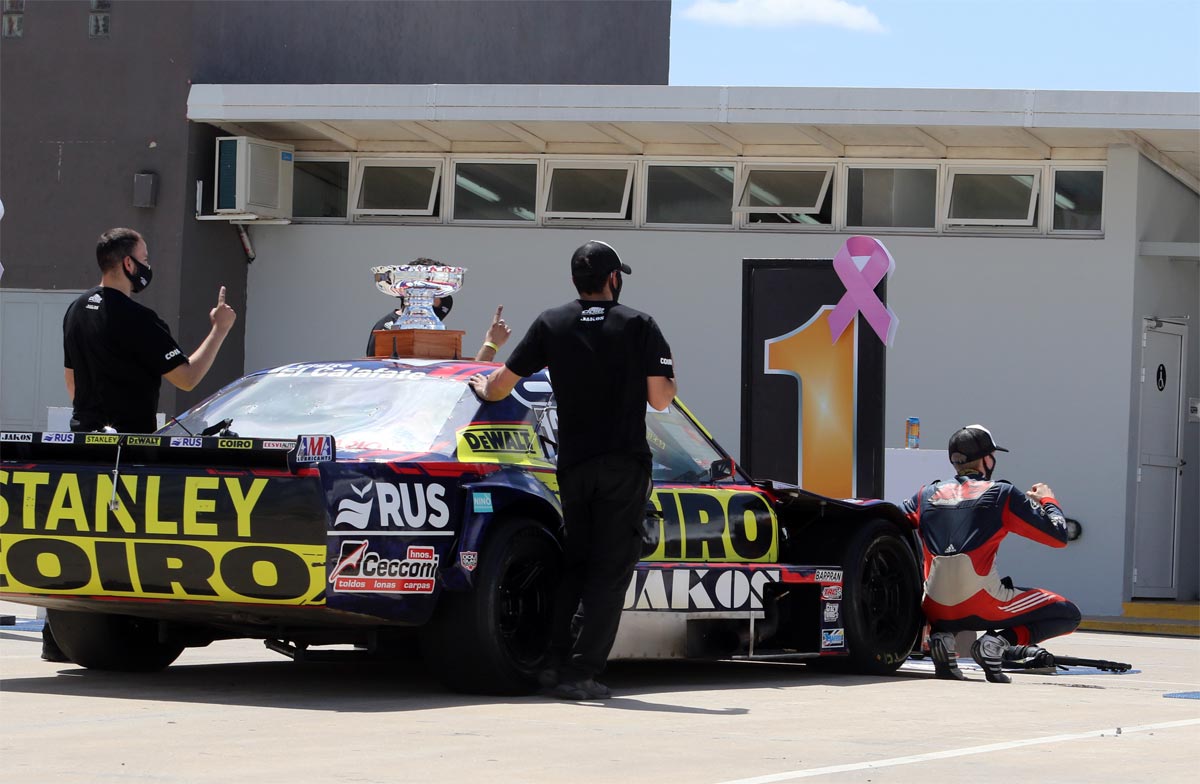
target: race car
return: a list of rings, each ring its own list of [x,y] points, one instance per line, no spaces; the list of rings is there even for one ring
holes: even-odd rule
[[[562,515],[555,469],[557,417],[547,372],[524,379],[504,401],[481,403],[465,381],[493,364],[459,360],[368,359],[290,364],[244,376],[151,434],[2,432],[0,441],[0,596],[45,608],[60,648],[84,668],[161,670],[186,648],[229,638],[256,638],[298,659],[336,645],[378,656],[421,654],[431,670],[454,690],[516,694],[531,689],[548,649],[550,608],[561,565]],[[876,674],[893,672],[907,657],[920,629],[921,584],[912,529],[896,506],[882,501],[826,498],[789,484],[747,477],[679,400],[663,411],[647,410],[647,439],[652,452],[654,490],[646,518],[644,556],[635,569],[612,658],[795,658],[826,666]]]

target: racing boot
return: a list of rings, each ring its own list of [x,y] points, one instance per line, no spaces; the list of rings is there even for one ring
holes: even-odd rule
[[[1027,666],[1035,668],[1049,668],[1055,666],[1054,656],[1048,651],[1036,645],[1015,645],[1006,647],[1002,657],[1004,662],[1025,662]]]
[[[948,632],[936,632],[931,634],[929,644],[931,657],[934,663],[935,677],[939,679],[954,680],[967,680],[958,665],[958,659],[955,647],[955,635]]]
[[[1002,638],[989,632],[981,635],[973,644],[971,650],[972,657],[980,666],[983,670],[987,681],[993,683],[1011,683],[1011,678],[1002,671],[1003,656],[1008,643]]]

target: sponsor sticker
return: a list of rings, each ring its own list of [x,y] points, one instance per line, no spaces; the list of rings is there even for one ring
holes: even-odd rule
[[[528,425],[473,425],[459,431],[457,441],[457,453],[459,460],[483,462],[520,462],[531,458],[538,459],[542,458],[541,445],[534,428]]]
[[[169,444],[172,447],[176,447],[199,448],[203,446],[203,439],[200,437],[171,437]]]
[[[829,585],[822,587],[821,598],[824,600],[840,601],[843,597],[843,587],[840,585]]]
[[[446,501],[446,487],[438,483],[411,483],[397,484],[367,479],[360,484],[348,483],[350,494],[343,496],[338,504],[334,525],[339,528],[368,529],[445,529],[450,521],[450,509]]]
[[[249,449],[253,448],[253,441],[250,439],[237,439],[223,438],[218,440],[218,448],[223,449]]]
[[[262,447],[266,449],[289,450],[293,448],[296,442],[288,440],[262,440]]]
[[[335,591],[345,593],[373,593],[428,594],[433,593],[439,561],[439,557],[434,547],[412,545],[408,546],[404,558],[390,559],[370,550],[370,542],[366,540],[342,541],[338,564],[331,570],[328,580]]]
[[[478,553],[475,551],[461,551],[460,556],[460,565],[469,572],[473,571],[477,568],[478,562]]]
[[[841,569],[816,569],[814,576],[815,581],[820,582],[842,582],[843,578],[843,573]]]
[[[152,446],[157,447],[162,445],[162,437],[156,436],[149,436],[131,435],[126,437],[126,445],[131,446]]]
[[[627,589],[623,609],[643,611],[680,611],[763,610],[767,585],[780,582],[781,572],[777,569],[673,568],[669,569],[637,569]]]
[[[472,502],[474,511],[478,513],[493,513],[493,507],[491,494],[487,492],[472,492]]]
[[[821,649],[845,647],[845,635],[844,628],[838,628],[834,629],[828,629],[822,630]]]
[[[830,602],[825,604],[823,610],[823,621],[829,623],[833,623],[838,621],[840,617],[840,602]]]
[[[86,444],[92,444],[115,445],[119,443],[121,438],[119,435],[86,435],[84,442]]]
[[[75,433],[51,432],[42,434],[41,442],[43,443],[73,444],[75,441]]]
[[[333,460],[333,444],[332,437],[328,435],[301,435],[298,440],[295,461],[299,463],[305,463],[328,462]]]

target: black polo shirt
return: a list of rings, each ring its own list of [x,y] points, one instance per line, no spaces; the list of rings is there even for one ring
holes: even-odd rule
[[[623,453],[640,458],[649,467],[651,453],[646,438],[647,378],[651,376],[673,377],[673,363],[670,349],[652,316],[611,301],[587,301],[577,300],[541,313],[505,364],[515,374],[525,377],[547,366],[557,405],[559,431],[559,468],[571,467],[600,454]]]
[[[135,433],[153,432],[157,428],[156,419],[162,375],[189,361],[172,337],[167,326],[152,310],[137,303],[117,289],[97,287],[84,293],[69,306],[64,318],[64,367],[74,370],[75,386],[73,429],[91,431],[110,425],[120,432]]]

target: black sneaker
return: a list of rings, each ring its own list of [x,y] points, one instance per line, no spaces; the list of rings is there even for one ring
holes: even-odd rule
[[[609,699],[612,695],[608,687],[592,679],[562,682],[553,688],[553,696],[560,699],[569,700],[585,701]]]
[[[971,649],[972,658],[982,667],[987,681],[994,683],[1011,683],[1011,678],[1002,671],[1003,654],[1008,646],[1004,639],[991,633],[985,633],[974,642]]]
[[[930,635],[930,654],[934,663],[935,677],[940,679],[965,681],[966,677],[958,666],[957,655],[955,649],[955,638],[953,634],[946,632],[941,632]]]

